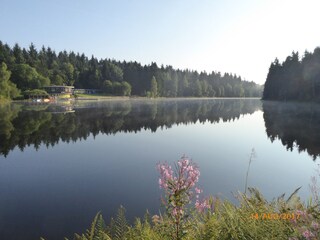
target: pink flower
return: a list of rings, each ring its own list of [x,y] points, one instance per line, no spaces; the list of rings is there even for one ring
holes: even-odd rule
[[[178,212],[176,208],[173,208],[172,213],[172,214],[174,217],[177,216]]]
[[[211,207],[209,203],[209,199],[205,199],[201,201],[200,201],[197,199],[195,203],[195,206],[197,210],[201,213],[205,211],[206,209],[210,209]]]
[[[173,171],[171,167],[166,163],[161,163],[157,164],[157,168],[160,174],[159,183],[160,188],[164,189],[166,197],[166,201],[164,203],[166,206],[167,212],[170,217],[172,217],[175,222],[180,222],[186,214],[187,208],[192,201],[194,197],[196,198],[195,205],[196,209],[200,212],[204,212],[206,209],[210,209],[210,201],[207,199],[200,201],[198,196],[204,191],[196,186],[199,179],[200,173],[198,166],[186,157],[184,155],[177,163]]]
[[[300,217],[307,217],[307,214],[305,210],[304,211],[300,210],[298,210],[297,209],[296,214],[300,215]]]
[[[181,160],[178,161],[178,166],[182,169],[184,169],[189,165],[189,161],[184,155]]]
[[[160,188],[166,189],[168,186],[168,182],[173,180],[173,172],[170,166],[166,163],[162,164],[159,164],[158,163],[157,168],[160,173],[160,175],[159,184]]]
[[[183,215],[184,213],[184,211],[179,207],[174,207],[172,210],[172,214],[174,217],[178,217]]]
[[[311,231],[307,230],[306,230],[301,234],[307,239],[312,239],[310,238],[315,236],[314,235]]]
[[[195,187],[195,191],[198,195],[199,194],[203,191],[197,187]]]
[[[317,223],[313,221],[312,220],[312,224],[311,225],[314,230],[320,229],[320,225]]]

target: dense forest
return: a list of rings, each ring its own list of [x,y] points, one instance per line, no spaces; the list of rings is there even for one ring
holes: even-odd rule
[[[263,95],[263,99],[268,100],[275,100],[288,101],[292,100],[311,101],[320,101],[320,49],[318,46],[313,53],[305,51],[304,55],[300,61],[299,52],[292,52],[292,55],[287,57],[284,62],[280,63],[278,59],[271,63],[265,84]]]
[[[143,100],[125,101],[119,101],[81,102],[74,105],[34,104],[36,105],[24,104],[8,104],[0,105],[0,154],[5,156],[16,147],[22,150],[26,147],[32,145],[37,149],[42,143],[48,147],[57,144],[61,141],[66,142],[74,142],[83,139],[85,139],[91,135],[95,136],[99,134],[114,134],[120,132],[136,132],[144,130],[156,131],[160,128],[169,128],[176,124],[187,124],[199,122],[203,123],[207,121],[214,123],[230,121],[237,119],[242,115],[251,114],[262,108],[260,101],[252,99],[235,100],[231,99],[227,100],[219,100],[211,101],[206,99],[196,101],[180,100],[173,101],[161,100],[155,100],[147,101]]]
[[[198,97],[260,97],[262,94],[262,86],[248,81],[243,81],[240,76],[227,73],[213,72],[209,73],[186,70],[175,69],[171,66],[157,66],[156,62],[144,66],[137,62],[122,62],[110,59],[98,59],[93,56],[89,58],[83,54],[71,52],[63,51],[57,53],[49,47],[42,47],[39,51],[32,43],[28,49],[22,48],[16,43],[12,48],[7,44],[3,44],[0,40],[0,96],[8,98],[16,98],[21,92],[32,89],[40,89],[45,86],[52,85],[72,85],[76,88],[99,89],[106,94],[113,95],[133,95],[153,97],[187,97],[191,96]]]

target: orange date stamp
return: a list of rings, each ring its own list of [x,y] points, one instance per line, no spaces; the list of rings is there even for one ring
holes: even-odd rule
[[[250,218],[256,220],[297,220],[300,218],[300,214],[296,213],[254,213],[250,215]]]

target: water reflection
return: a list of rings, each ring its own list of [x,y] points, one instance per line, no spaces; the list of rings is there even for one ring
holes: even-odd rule
[[[70,240],[74,232],[81,232],[88,227],[97,211],[101,211],[107,221],[116,214],[116,210],[121,204],[127,208],[127,217],[132,222],[136,216],[141,217],[147,209],[153,214],[158,213],[160,204],[160,191],[157,184],[158,178],[155,166],[158,161],[173,161],[185,153],[194,159],[201,169],[200,185],[206,193],[226,197],[233,201],[232,193],[244,188],[250,149],[254,146],[258,156],[251,166],[248,178],[248,187],[257,187],[269,200],[285,192],[289,194],[299,186],[304,186],[300,193],[303,199],[309,198],[308,185],[315,162],[305,160],[308,155],[288,151],[279,143],[272,144],[265,134],[265,120],[269,137],[273,139],[291,133],[296,138],[297,128],[307,128],[307,123],[292,124],[298,116],[290,114],[296,108],[303,110],[307,107],[282,107],[278,104],[264,103],[265,112],[263,121],[261,102],[257,100],[226,99],[222,100],[207,99],[175,100],[151,100],[93,101],[54,105],[38,105],[14,104],[0,106],[0,239],[15,240],[39,239],[41,235],[47,239],[62,239],[66,235]],[[310,129],[314,127],[318,114],[312,113]],[[305,122],[304,112],[298,115]],[[53,146],[47,149],[44,145]],[[306,136],[311,134],[308,129]],[[316,140],[316,126],[314,133]]]
[[[7,156],[9,152],[17,146],[22,150],[27,146],[33,145],[37,150],[42,143],[48,146],[52,146],[56,144],[60,141],[67,142],[85,139],[91,134],[95,136],[100,133],[109,134],[114,134],[118,132],[137,132],[143,129],[149,129],[153,132],[160,128],[169,128],[175,124],[187,124],[194,123],[198,121],[216,123],[220,121],[232,121],[239,118],[242,114],[251,114],[261,108],[260,101],[254,100],[241,100],[237,99],[221,100],[204,99],[200,100],[184,100],[133,100],[90,102],[78,102],[70,104],[61,105],[25,104],[18,104],[4,105],[0,106],[0,154]]]
[[[302,103],[286,103],[265,101],[267,102],[263,102],[264,119],[266,128],[266,132],[272,143],[275,139],[279,139],[286,148],[291,151],[295,148],[297,148],[299,152],[306,151],[315,160],[320,154],[320,104]]]

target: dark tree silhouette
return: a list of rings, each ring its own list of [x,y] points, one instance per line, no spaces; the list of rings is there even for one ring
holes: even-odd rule
[[[292,52],[292,55],[287,57],[285,61],[280,64],[277,58],[272,64],[271,63],[265,84],[263,95],[263,100],[272,100],[289,101],[293,100],[306,101],[320,101],[320,48],[316,48],[313,53],[306,52],[300,61],[298,52]]]

